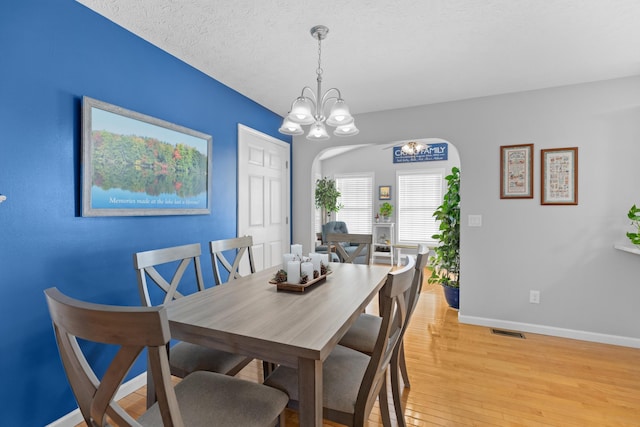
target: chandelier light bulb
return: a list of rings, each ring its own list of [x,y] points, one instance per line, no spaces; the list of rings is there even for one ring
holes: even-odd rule
[[[423,144],[412,141],[411,141],[402,146],[401,152],[405,154],[413,156],[423,150],[424,150],[425,146]]]
[[[334,127],[348,124],[353,122],[354,120],[349,111],[349,109],[344,100],[338,99],[334,104],[331,109],[330,115],[326,121],[327,124]]]
[[[340,126],[337,127],[334,132],[334,135],[341,137],[346,137],[355,135],[359,133],[359,131],[353,122],[352,123]]]
[[[330,139],[323,122],[318,121],[312,125],[307,136],[307,139],[317,141]]]
[[[303,125],[307,125],[311,124],[315,122],[312,111],[310,99],[301,96],[296,99],[293,104],[290,112],[287,118],[291,121],[298,124]]]
[[[304,133],[304,132],[300,124],[296,123],[292,121],[287,117],[283,121],[282,125],[279,129],[279,132],[284,134],[291,135],[300,135]]]

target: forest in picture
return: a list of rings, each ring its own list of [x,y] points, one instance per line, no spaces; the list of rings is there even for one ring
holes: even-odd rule
[[[91,135],[93,148],[92,157],[93,171],[92,184],[106,190],[117,188],[138,193],[142,192],[154,197],[163,194],[174,194],[182,198],[194,197],[207,191],[207,156],[191,146],[179,143],[173,145],[151,137],[144,137],[133,135],[123,135],[96,129]]]

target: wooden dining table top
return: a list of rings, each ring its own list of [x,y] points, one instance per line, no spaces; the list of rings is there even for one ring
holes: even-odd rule
[[[174,300],[166,305],[173,338],[296,367],[299,359],[324,360],[358,316],[385,283],[390,266],[330,263],[331,272],[326,279],[301,292],[282,291],[269,282],[281,266],[276,266],[188,296]]]

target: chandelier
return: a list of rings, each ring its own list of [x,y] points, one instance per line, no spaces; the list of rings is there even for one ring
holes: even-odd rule
[[[311,35],[318,40],[318,66],[316,71],[317,77],[317,90],[315,94],[310,87],[306,86],[302,89],[301,95],[292,103],[291,110],[284,119],[279,132],[289,135],[300,135],[304,133],[301,125],[311,125],[306,138],[310,140],[323,140],[330,139],[324,123],[335,128],[334,135],[339,136],[349,136],[356,135],[359,131],[356,127],[348,107],[342,97],[340,91],[336,88],[329,89],[322,95],[322,90],[321,41],[325,39],[329,30],[326,26],[320,25],[310,28]],[[325,112],[330,104],[331,106],[328,117],[325,116]]]
[[[423,144],[417,142],[411,141],[412,142],[408,142],[402,146],[401,150],[403,154],[409,155],[413,156],[420,152],[426,148]]]

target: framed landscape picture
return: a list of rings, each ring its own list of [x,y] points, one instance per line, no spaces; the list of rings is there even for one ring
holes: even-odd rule
[[[570,148],[546,149],[541,150],[541,163],[542,167],[541,176],[542,186],[541,205],[578,205],[578,147],[572,147]]]
[[[500,163],[501,167],[500,174],[500,199],[533,198],[533,171],[533,144],[525,144],[523,145],[500,146]]]
[[[210,177],[211,173],[212,136],[88,97],[83,97],[82,124],[82,216],[133,216],[209,214],[211,199]]]

